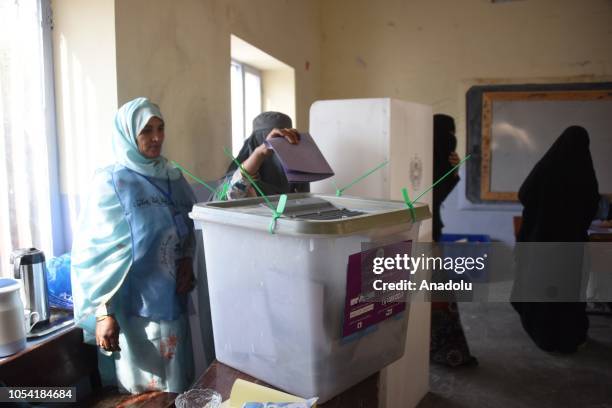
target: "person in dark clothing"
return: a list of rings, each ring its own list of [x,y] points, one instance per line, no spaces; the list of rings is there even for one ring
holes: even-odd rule
[[[283,113],[270,111],[261,113],[253,120],[253,132],[245,141],[236,159],[256,182],[265,195],[271,195],[311,191],[308,183],[289,183],[281,163],[272,150],[264,142],[274,137],[283,137],[291,144],[299,143],[299,134],[296,129],[292,129],[292,119]],[[229,184],[227,191],[227,199],[234,199],[255,196],[256,192],[247,177],[242,174],[236,163],[232,162],[227,170],[225,179]]]
[[[453,367],[465,365],[476,365],[477,361],[470,353],[466,338],[462,327],[457,302],[432,302],[430,360],[435,363]],[[458,155],[455,151],[457,143],[455,135],[455,126],[454,119],[450,116],[437,113],[434,117],[434,149],[433,160],[435,182],[460,162]],[[460,180],[456,170],[433,189],[433,222],[432,237],[434,242],[439,242],[443,226],[440,213],[441,205]]]
[[[433,178],[435,182],[460,162],[459,157],[455,151],[457,143],[455,135],[455,123],[453,117],[443,114],[436,114],[434,117],[434,131]],[[458,173],[456,171],[448,177],[434,188],[433,193],[433,202],[432,235],[434,243],[439,241],[442,231],[443,225],[440,214],[441,205],[460,180]]]
[[[522,225],[517,240],[525,242],[582,242],[588,239],[587,231],[597,211],[599,200],[598,185],[589,148],[589,135],[583,127],[571,126],[564,131],[535,166],[521,186],[519,192],[519,200],[524,207]]]
[[[589,323],[585,311],[586,303],[555,300],[580,299],[583,250],[581,246],[562,243],[583,242],[588,241],[588,229],[597,212],[600,199],[597,181],[589,148],[589,135],[583,127],[571,126],[564,131],[534,167],[520,188],[519,199],[523,207],[523,221],[517,238],[518,242],[536,242],[561,243],[541,246],[527,246],[518,244],[516,252],[517,273],[513,289],[513,306],[520,316],[523,327],[537,346],[545,351],[567,353],[575,352],[580,344],[586,342]]]

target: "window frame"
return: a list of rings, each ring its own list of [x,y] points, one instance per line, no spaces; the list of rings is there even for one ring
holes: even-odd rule
[[[241,112],[242,120],[242,127],[241,131],[242,135],[242,141],[246,140],[250,134],[247,133],[246,106],[246,100],[245,77],[247,73],[257,76],[259,79],[259,88],[261,110],[263,113],[263,103],[264,99],[263,90],[263,78],[262,71],[248,64],[244,63],[232,58],[230,65],[230,71],[233,65],[238,66],[240,69],[241,84],[242,102]],[[234,144],[234,140],[232,140],[232,145]]]
[[[52,233],[53,255],[59,255],[70,250],[68,246],[67,237],[63,220],[63,210],[60,185],[60,164],[59,141],[56,119],[55,90],[55,79],[53,49],[53,14],[50,0],[37,0],[38,4],[43,48],[43,65],[44,101],[45,107],[48,165],[49,163],[48,174]]]

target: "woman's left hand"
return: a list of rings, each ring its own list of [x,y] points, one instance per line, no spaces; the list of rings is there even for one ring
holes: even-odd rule
[[[177,268],[176,283],[176,292],[179,294],[185,294],[189,292],[195,288],[196,280],[193,271],[192,258],[184,258],[179,261]]]
[[[450,162],[451,166],[455,166],[459,164],[460,160],[460,158],[458,154],[454,151],[450,153],[449,160],[449,164]]]
[[[449,162],[453,167],[459,164],[460,162],[460,158],[458,154],[454,151],[450,154],[449,158]],[[454,173],[453,171],[453,176],[457,177],[458,175],[458,169],[455,169]]]

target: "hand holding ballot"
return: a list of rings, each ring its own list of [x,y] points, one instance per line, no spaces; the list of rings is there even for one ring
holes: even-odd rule
[[[330,177],[334,174],[330,167],[310,135],[306,133],[300,133],[294,128],[290,117],[280,112],[264,112],[253,119],[253,133],[245,141],[239,153],[229,166],[223,181],[227,185],[225,198],[230,200],[256,196],[258,194],[250,181],[255,180],[260,191],[266,195],[310,192],[309,183]]]
[[[297,129],[291,128],[285,128],[281,129],[275,128],[270,131],[270,132],[266,137],[266,142],[270,141],[275,138],[283,138],[289,143],[294,145],[298,144],[300,140],[300,136]],[[267,156],[272,153],[272,149],[268,143],[263,143],[259,148],[261,149],[263,154]]]
[[[256,154],[251,156],[244,163],[245,170],[251,174],[254,174],[265,158],[275,152],[280,163],[289,182],[309,182],[321,180],[335,175],[311,136],[307,133],[300,134],[296,129],[290,128],[285,128],[281,129],[275,128],[269,132],[264,142],[256,148]]]
[[[310,134],[306,133],[299,134],[300,144],[288,142],[279,138],[271,138],[267,139],[265,144],[273,149],[282,165],[286,176],[289,182],[311,182],[329,178],[335,174],[320,151]]]

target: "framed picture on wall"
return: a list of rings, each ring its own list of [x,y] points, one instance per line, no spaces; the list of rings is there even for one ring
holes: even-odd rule
[[[518,189],[533,167],[563,131],[569,126],[578,125],[586,128],[590,137],[590,147],[601,194],[612,195],[612,100],[612,83],[582,83],[576,84],[518,85],[474,86],[467,93],[467,151],[473,156],[467,163],[467,197],[473,203],[505,203],[518,201]]]

